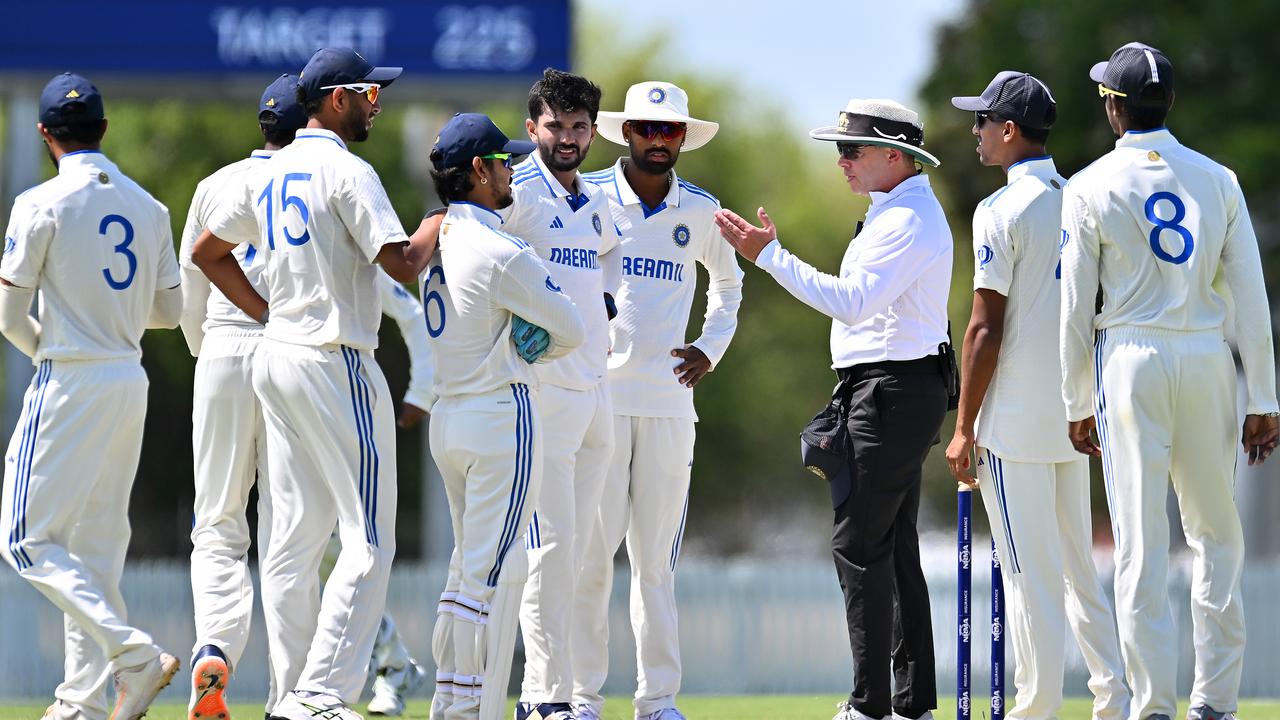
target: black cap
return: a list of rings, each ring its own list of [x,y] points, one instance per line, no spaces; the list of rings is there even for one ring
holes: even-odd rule
[[[1109,60],[1095,64],[1089,74],[1091,79],[1111,89],[1126,94],[1126,103],[1138,106],[1154,106],[1159,107],[1168,105],[1174,90],[1174,75],[1172,63],[1160,50],[1138,42],[1130,42],[1115,51]]]
[[[439,133],[430,155],[433,166],[437,171],[469,164],[473,158],[500,152],[522,155],[530,154],[537,147],[533,142],[508,139],[487,115],[476,113],[459,113],[449,120]]]
[[[46,86],[41,93],[39,122],[48,127],[66,125],[71,123],[99,121],[105,119],[103,101],[101,95],[96,87],[84,77],[70,73],[64,73],[54,77]]]
[[[300,86],[304,91],[306,101],[313,100],[332,92],[333,86],[360,83],[376,83],[384,87],[391,84],[404,70],[400,67],[376,67],[369,63],[355,50],[348,48],[320,48],[310,59],[299,76]]]
[[[261,97],[259,117],[260,121],[264,119],[264,113],[274,116],[274,127],[283,130],[295,130],[304,127],[308,121],[303,105],[297,101],[296,90],[298,86],[298,77],[287,73],[282,75],[268,86]]]
[[[1007,70],[998,73],[980,96],[969,96],[953,97],[951,103],[958,109],[979,112],[989,112],[1002,118],[1030,128],[1045,129],[1051,128],[1056,119],[1056,103],[1047,85],[1029,73]]]

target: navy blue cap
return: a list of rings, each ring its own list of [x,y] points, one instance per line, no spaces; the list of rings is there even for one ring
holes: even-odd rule
[[[1130,42],[1115,51],[1109,60],[1097,63],[1089,70],[1091,79],[1126,95],[1126,103],[1136,106],[1167,106],[1174,89],[1174,73],[1171,61],[1159,50],[1139,42]]]
[[[313,100],[332,92],[332,86],[360,83],[376,83],[384,87],[391,84],[404,70],[400,67],[375,67],[354,49],[346,48],[321,48],[315,52],[300,74],[300,86],[304,91],[306,100]]]
[[[287,73],[281,75],[266,88],[260,100],[259,120],[263,119],[263,113],[269,113],[275,117],[274,127],[283,130],[295,130],[304,127],[308,121],[303,105],[297,99],[298,77]]]
[[[489,154],[503,152],[515,155],[526,155],[532,153],[536,145],[530,141],[511,140],[498,128],[488,116],[478,113],[458,113],[440,131],[430,155],[433,166],[437,171],[469,164],[473,158]]]
[[[1030,128],[1045,129],[1051,128],[1056,119],[1056,103],[1048,87],[1041,81],[1029,73],[1005,70],[997,74],[980,96],[970,96],[952,97],[951,102],[957,109],[979,112],[989,112],[1002,118]]]
[[[41,94],[39,122],[47,126],[60,126],[75,122],[90,122],[105,119],[103,101],[101,95],[96,87],[84,77],[70,73],[63,73],[55,77],[46,85]]]

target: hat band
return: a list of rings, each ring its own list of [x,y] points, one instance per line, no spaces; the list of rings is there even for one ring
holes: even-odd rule
[[[923,131],[910,123],[890,120],[874,116],[843,111],[839,115],[839,120],[837,128],[840,133],[856,137],[878,137],[888,140],[894,140],[917,146],[923,145]]]

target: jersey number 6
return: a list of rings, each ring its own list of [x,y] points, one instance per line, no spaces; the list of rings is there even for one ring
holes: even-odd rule
[[[1182,200],[1172,192],[1162,191],[1153,194],[1145,201],[1145,216],[1154,226],[1150,232],[1150,246],[1158,259],[1177,265],[1185,263],[1191,256],[1194,248],[1194,239],[1190,230],[1180,224],[1186,216],[1186,207]],[[1181,237],[1183,244],[1181,252],[1175,256],[1166,251],[1161,243],[1161,237],[1164,230],[1174,231]],[[1168,201],[1174,211],[1172,218],[1166,220],[1159,217],[1156,212],[1157,204],[1160,200]]]
[[[104,217],[100,222],[99,231],[100,235],[106,236],[108,227],[114,224],[120,225],[123,230],[123,239],[113,249],[115,254],[124,255],[127,262],[128,270],[124,280],[116,280],[112,275],[110,266],[101,270],[107,284],[115,290],[123,290],[129,287],[134,279],[137,268],[137,257],[129,248],[134,238],[134,230],[130,222],[121,215],[112,214]]]
[[[430,268],[423,286],[423,300],[425,319],[429,335],[433,338],[440,337],[445,327],[446,317],[444,301],[439,291],[431,288],[432,279],[438,277],[441,285],[445,284],[444,272],[442,266],[436,265]],[[438,309],[439,325],[433,324],[431,306],[433,302]]]

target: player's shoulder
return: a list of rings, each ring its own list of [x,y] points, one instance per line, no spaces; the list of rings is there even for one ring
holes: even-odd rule
[[[542,169],[531,155],[525,160],[513,167],[511,183],[513,190],[518,192],[522,189],[526,191],[531,188],[535,189],[546,182]]]
[[[721,206],[719,200],[710,193],[689,181],[680,177],[677,181],[681,191],[681,203],[692,203],[695,208],[700,207],[711,207],[718,211]]]
[[[596,186],[602,190],[607,195],[616,201],[618,199],[616,194],[615,171],[616,166],[611,165],[607,167],[593,172],[582,173],[583,179],[588,183]]]

